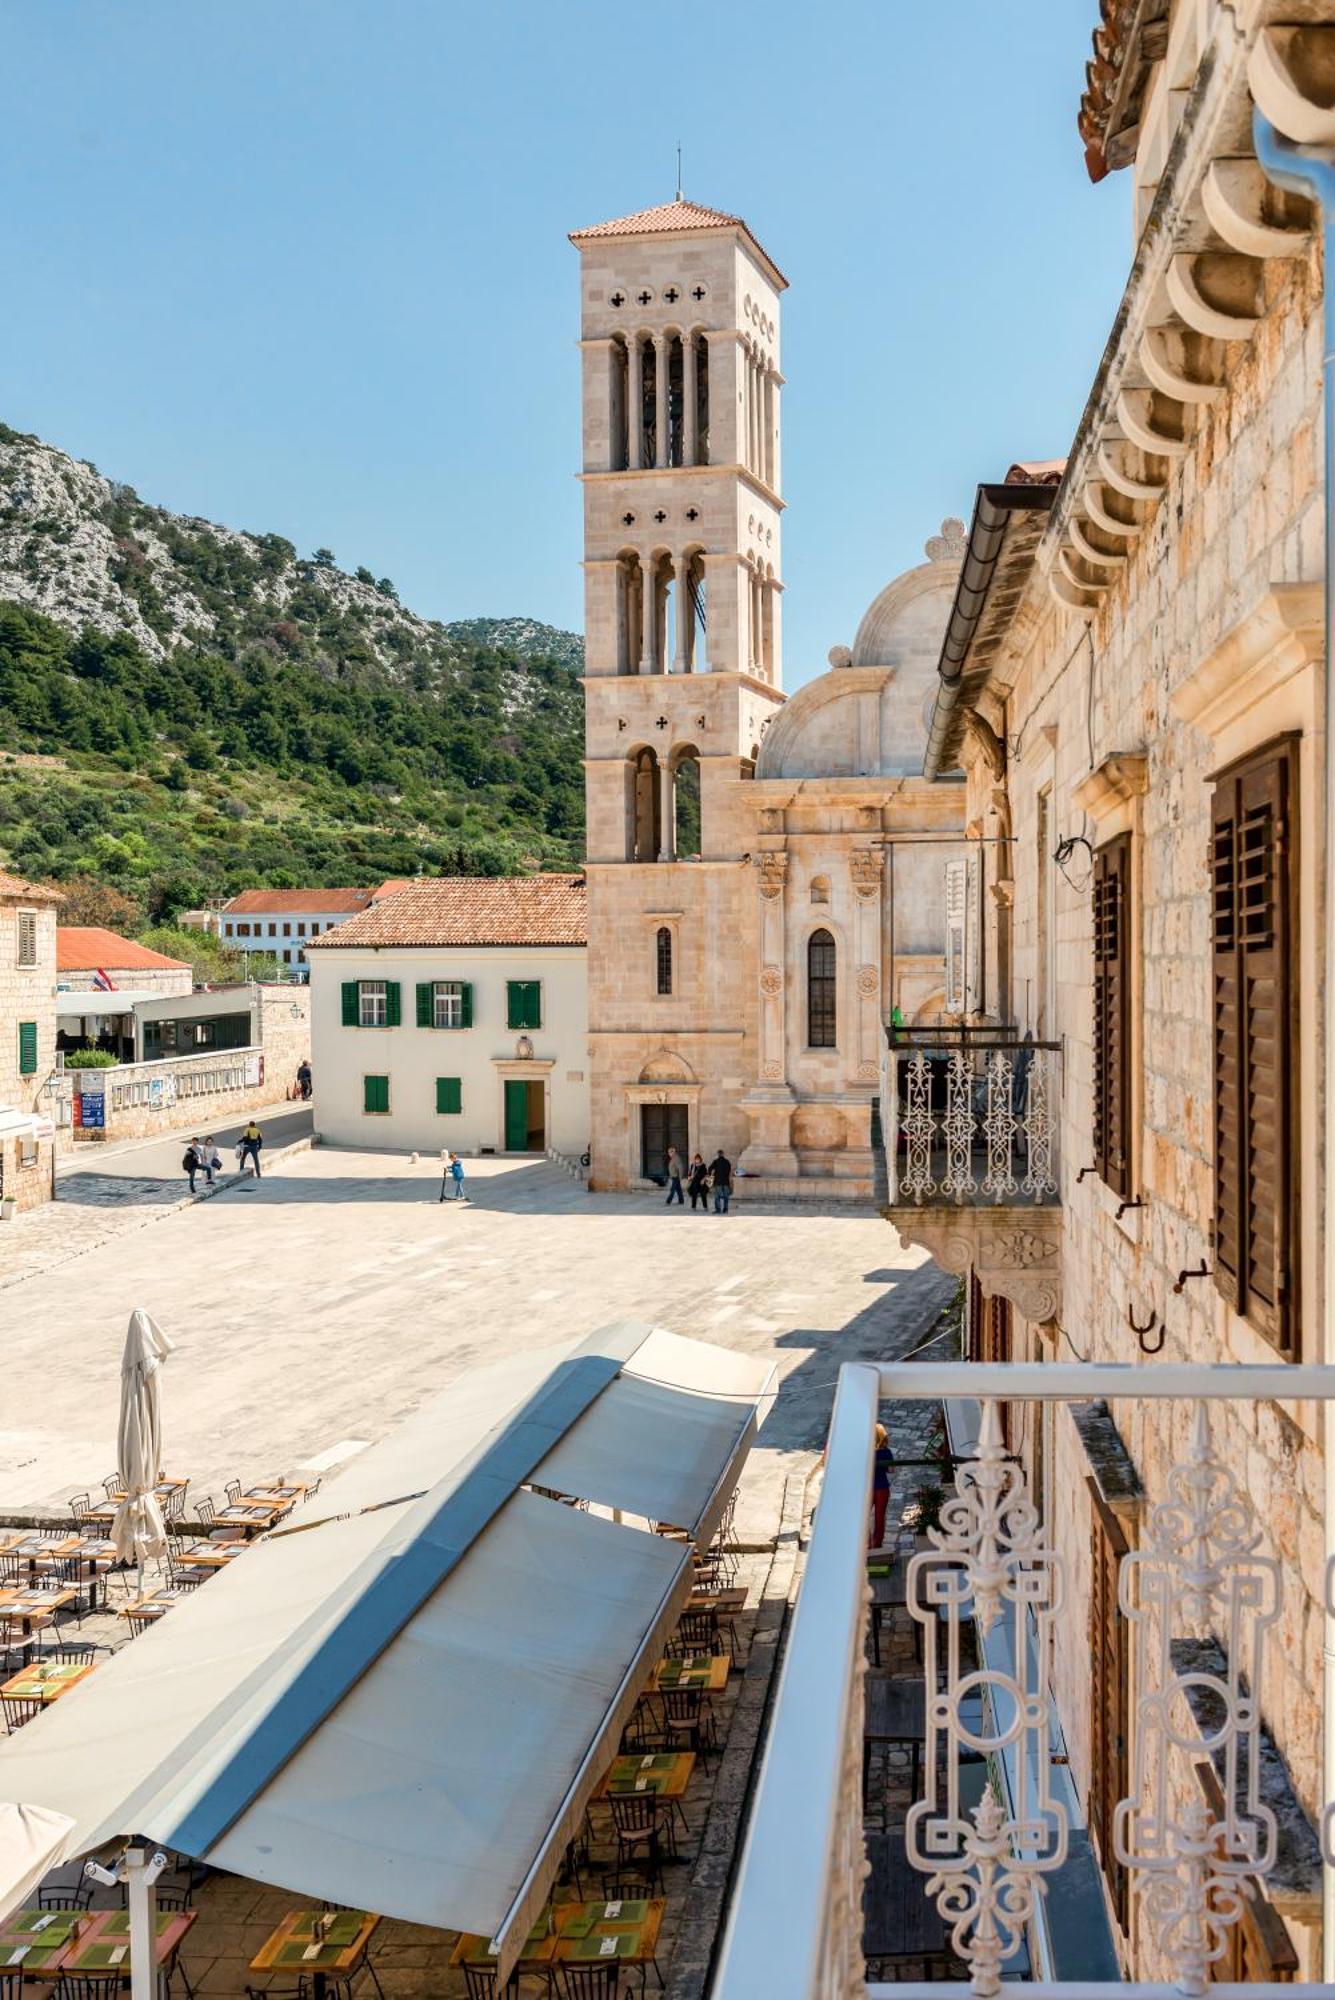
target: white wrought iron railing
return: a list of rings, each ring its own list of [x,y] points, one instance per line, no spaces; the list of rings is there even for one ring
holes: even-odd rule
[[[1059,1045],[1023,1039],[1003,1030],[894,1029],[886,1053],[882,1088],[883,1118],[891,1205],[1047,1204],[1056,1201],[1058,1187],[1056,1149]]]
[[[998,1402],[1186,1401],[1193,1411],[1186,1449],[1145,1514],[1140,1545],[1121,1562],[1119,1601],[1134,1647],[1130,1790],[1115,1813],[1114,1847],[1157,1959],[1175,1970],[1170,1984],[1119,1985],[1130,1996],[1290,1994],[1291,1984],[1209,1984],[1276,1858],[1276,1817],[1260,1786],[1265,1643],[1281,1617],[1282,1568],[1265,1550],[1265,1526],[1212,1441],[1211,1406],[1226,1401],[1335,1400],[1335,1367],[1074,1364],[910,1363],[842,1368],[818,1514],[710,2000],[945,2000],[945,1995],[1097,1997],[1112,1982],[1007,1983],[1002,1970],[1030,1926],[1068,1846],[1068,1810],[1050,1777],[1053,1704],[1049,1689],[1049,1639],[1064,1602],[1065,1569],[1028,1494],[1024,1471],[1002,1444]],[[961,1461],[929,1548],[908,1560],[907,1607],[922,1628],[926,1723],[922,1793],[907,1814],[904,1845],[970,1974],[968,1982],[867,1986],[861,1939],[862,1842],[849,1834],[859,1826],[869,1463],[879,1402],[979,1398],[982,1415],[975,1455]],[[1014,1650],[1012,1668],[970,1664],[961,1629],[970,1620],[983,1632],[1003,1614],[1030,1619],[1035,1643]],[[1177,1752],[1197,1757],[1206,1749],[1217,1760],[1223,1804],[1178,1806],[1169,1781]],[[962,1760],[1002,1755],[1014,1779],[966,1807],[958,1778]],[[1176,1663],[1173,1642],[1207,1624],[1226,1641],[1214,1666]],[[1204,1699],[1215,1715],[1208,1738],[1189,1732],[1189,1711]],[[1335,1865],[1330,1810],[1322,1829],[1324,1867]],[[1335,2000],[1335,1984],[1300,1989]]]

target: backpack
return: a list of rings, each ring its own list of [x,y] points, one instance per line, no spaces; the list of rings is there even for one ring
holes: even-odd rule
[[[188,1148],[181,1161],[182,1170],[188,1173],[198,1168],[200,1164],[198,1155],[193,1148]]]

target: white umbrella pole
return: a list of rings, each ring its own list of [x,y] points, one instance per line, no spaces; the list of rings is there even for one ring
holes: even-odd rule
[[[167,1865],[167,1856],[159,1850],[150,1857],[142,1847],[126,1847],[116,1871],[110,1871],[91,1861],[85,1864],[85,1873],[108,1885],[121,1881],[126,1885],[130,1935],[130,2000],[155,2000],[157,1988],[156,1939],[156,1880]]]

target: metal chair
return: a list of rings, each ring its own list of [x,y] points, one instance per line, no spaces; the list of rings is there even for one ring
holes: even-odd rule
[[[467,2000],[498,2000],[499,1993],[497,1967],[464,1961],[463,1968]],[[504,1990],[505,2000],[516,2000],[519,1993],[519,1973],[514,1971],[507,1982]]]
[[[196,1503],[196,1510],[201,1524],[206,1527],[212,1527],[216,1522],[216,1509],[210,1496],[201,1496]]]
[[[705,1691],[693,1689],[662,1690],[665,1732],[670,1744],[677,1749],[688,1748],[706,1758],[718,1748],[717,1730],[712,1705]]]
[[[188,1489],[188,1481],[183,1483],[169,1495],[164,1507],[164,1519],[169,1522],[184,1518],[186,1498]]]
[[[117,1501],[123,1490],[119,1473],[114,1473],[103,1478],[101,1482],[107,1499],[111,1501]]]
[[[2,1707],[7,1731],[12,1733],[32,1720],[40,1711],[43,1705],[39,1700],[9,1696],[0,1696],[0,1707]]]
[[[559,1982],[560,2000],[617,2000],[622,1991],[621,1976],[625,1969],[616,1958],[581,1963],[559,1961],[555,1968]]]
[[[83,1880],[72,1884],[41,1887],[38,1891],[38,1909],[46,1911],[73,1910],[83,1912],[91,1908],[92,1894],[92,1885]]]
[[[716,1611],[711,1610],[685,1611],[679,1619],[675,1634],[668,1642],[666,1650],[668,1657],[683,1657],[705,1653],[721,1657],[729,1647]]]
[[[122,2000],[124,1986],[120,1972],[88,1971],[90,1972],[70,1971],[61,1974],[56,1991],[58,2000]]]
[[[617,1849],[616,1864],[643,1862],[650,1877],[662,1884],[662,1860],[664,1851],[676,1858],[675,1830],[671,1815],[663,1813],[661,1801],[655,1795],[613,1795],[608,1800]]]
[[[50,1653],[60,1664],[92,1664],[99,1654],[111,1652],[112,1648],[98,1645],[92,1642],[60,1640],[50,1649]]]
[[[0,1556],[0,1586],[9,1587],[22,1587],[26,1585],[28,1574],[27,1559],[21,1555],[9,1553]]]
[[[224,1491],[229,1505],[236,1505],[240,1503],[242,1498],[242,1487],[239,1479],[233,1479],[224,1483]]]
[[[86,1491],[71,1497],[69,1505],[72,1520],[76,1528],[84,1526],[93,1519],[91,1496],[90,1492]]]

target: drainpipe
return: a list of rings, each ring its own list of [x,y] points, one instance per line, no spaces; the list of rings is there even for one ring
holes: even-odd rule
[[[1321,970],[1323,1111],[1323,1228],[1322,1362],[1335,1362],[1332,1316],[1335,1309],[1335,817],[1335,409],[1335,153],[1284,139],[1258,109],[1252,114],[1255,154],[1268,177],[1279,187],[1314,202],[1323,223],[1323,369],[1325,517],[1325,646],[1323,691],[1325,855]],[[1323,1631],[1323,1801],[1335,1801],[1335,1618],[1326,1606]],[[1335,1404],[1322,1403],[1325,1519],[1324,1530],[1327,1576],[1335,1548]],[[1323,1868],[1322,1979],[1335,1982],[1335,1868]]]

